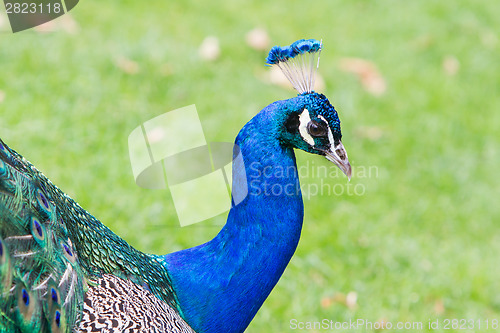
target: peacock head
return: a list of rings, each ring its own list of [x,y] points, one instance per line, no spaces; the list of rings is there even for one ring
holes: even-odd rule
[[[342,136],[338,114],[325,95],[314,92],[315,74],[319,64],[319,58],[322,47],[321,41],[311,39],[307,40],[301,39],[288,46],[282,47],[276,46],[272,48],[266,60],[266,64],[278,66],[299,93],[297,97],[291,100],[284,114],[284,125],[280,135],[283,142],[293,147],[311,153],[322,155],[335,164],[350,179],[352,171],[345,149],[341,141]]]

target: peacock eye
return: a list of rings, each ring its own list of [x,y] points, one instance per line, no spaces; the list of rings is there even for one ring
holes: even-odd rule
[[[319,137],[326,136],[328,132],[327,131],[327,127],[325,123],[319,122],[313,120],[308,123],[307,128],[308,131],[311,136],[315,137]]]
[[[69,246],[65,243],[63,242],[61,243],[63,248],[63,253],[66,259],[70,261],[71,263],[75,263],[76,259],[75,255],[72,250],[70,246]]]
[[[23,287],[22,292],[22,299],[25,305],[28,306],[29,304],[29,300],[30,300],[28,292]]]
[[[39,189],[37,191],[37,200],[40,206],[47,212],[51,212],[52,209],[50,205],[46,195]]]
[[[53,302],[58,303],[58,296],[57,291],[53,288],[51,288],[51,295]]]
[[[55,324],[58,326],[56,327],[60,327],[61,321],[61,312],[57,310],[55,313],[55,320],[54,318]]]
[[[44,236],[42,225],[40,223],[35,217],[32,217],[32,233],[38,240],[42,241],[45,239]]]

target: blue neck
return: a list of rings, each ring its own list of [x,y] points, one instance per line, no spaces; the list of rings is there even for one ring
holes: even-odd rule
[[[240,132],[235,142],[241,151],[244,163],[233,163],[233,193],[247,185],[248,194],[243,201],[234,206],[229,213],[226,225],[214,239],[199,246],[163,256],[165,265],[171,277],[185,319],[198,333],[211,332],[243,332],[255,315],[279,279],[296,249],[299,240],[303,218],[303,206],[296,166],[295,158],[292,148],[282,146],[278,138],[279,110],[285,101],[271,104],[251,120]]]

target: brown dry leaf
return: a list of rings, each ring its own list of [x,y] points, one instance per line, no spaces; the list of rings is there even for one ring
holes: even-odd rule
[[[51,32],[58,31],[64,31],[70,34],[76,34],[79,30],[79,26],[75,20],[74,20],[70,14],[64,14],[64,15],[40,25],[34,27],[34,31],[41,33]]]
[[[268,35],[266,30],[262,28],[254,28],[253,30],[249,31],[246,35],[246,41],[249,46],[254,49],[260,51],[267,51],[269,48],[270,43],[270,39]]]
[[[71,34],[75,34],[79,32],[80,28],[78,24],[70,14],[65,14],[60,18],[59,22],[63,30]]]
[[[444,303],[442,299],[437,299],[434,305],[434,310],[437,315],[440,315],[444,313],[445,312],[445,308]]]
[[[5,99],[5,92],[1,90],[0,91],[0,103],[2,103]]]
[[[372,126],[360,126],[356,128],[355,129],[355,135],[361,138],[365,138],[374,141],[378,140],[383,136],[383,132],[381,128],[380,127]]]
[[[424,34],[419,36],[417,36],[412,42],[411,40],[411,45],[415,48],[419,50],[425,50],[429,48],[433,45],[436,44],[432,35]]]
[[[37,26],[33,28],[35,32],[43,33],[52,32],[58,30],[57,27],[55,20],[52,20]]]
[[[432,270],[433,266],[432,262],[431,261],[427,259],[423,259],[420,263],[420,266],[422,270],[428,272]]]
[[[333,296],[325,297],[322,298],[320,303],[322,308],[328,308],[335,304],[340,304],[345,306],[351,310],[354,310],[357,306],[357,293],[353,291],[350,292],[346,294],[348,295],[341,293],[337,293]]]
[[[380,96],[385,93],[386,89],[386,84],[385,80],[373,62],[364,59],[356,58],[343,58],[340,62],[340,69],[344,71],[349,72],[356,74],[359,78],[365,90],[375,96]]]
[[[444,58],[442,66],[443,66],[443,69],[447,75],[452,76],[454,76],[458,71],[460,67],[460,63],[458,59],[456,57],[452,56],[448,56]]]
[[[315,91],[320,92],[324,90],[325,88],[325,82],[321,75],[318,73],[316,73],[315,76],[315,80],[314,89]]]
[[[489,48],[495,48],[498,43],[498,38],[496,34],[492,31],[487,31],[481,35],[481,40],[483,45]]]
[[[269,72],[269,82],[273,84],[284,88],[293,89],[293,87],[281,70],[277,66],[272,66]],[[325,87],[325,81],[319,73],[316,73],[315,77],[315,81],[314,90],[317,91],[323,91]]]
[[[217,37],[213,36],[207,36],[203,41],[200,46],[198,51],[200,56],[203,60],[209,61],[213,61],[217,59],[220,55],[220,50],[219,41]]]
[[[173,74],[174,72],[174,67],[169,63],[165,63],[160,66],[159,71],[162,76],[169,76]]]
[[[351,310],[355,309],[357,306],[357,300],[358,296],[356,292],[354,291],[350,291],[346,296],[345,303],[347,307]]]
[[[330,307],[333,303],[332,298],[327,297],[323,297],[325,298],[322,298],[320,302],[321,306],[321,307],[325,309]]]
[[[275,66],[270,67],[269,76],[269,81],[273,84],[285,88],[293,89],[292,85],[291,84],[279,68]]]
[[[390,321],[386,318],[384,317],[379,319],[375,322],[373,326],[374,328],[378,327],[380,329],[376,329],[377,331],[380,330],[386,329],[388,325],[386,324]]]
[[[335,295],[327,297],[322,298],[321,301],[321,306],[326,309],[327,308],[328,308],[334,304],[344,304],[345,306],[346,296],[346,295],[342,293],[336,293]]]
[[[140,70],[139,64],[136,62],[130,59],[124,57],[120,57],[116,59],[115,58],[115,62],[116,66],[124,72],[132,75],[137,74]]]

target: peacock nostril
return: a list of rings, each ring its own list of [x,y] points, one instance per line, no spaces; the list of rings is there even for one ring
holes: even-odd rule
[[[340,149],[337,149],[336,152],[338,156],[341,160],[345,160],[346,158],[346,156],[344,150]]]

